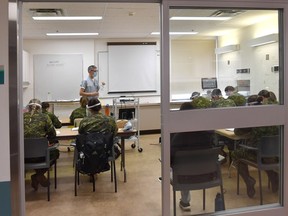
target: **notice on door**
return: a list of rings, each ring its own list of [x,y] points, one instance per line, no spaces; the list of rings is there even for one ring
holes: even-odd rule
[[[0,65],[0,84],[4,84],[4,65]]]

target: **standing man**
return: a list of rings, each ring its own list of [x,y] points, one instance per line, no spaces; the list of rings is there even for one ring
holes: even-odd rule
[[[82,81],[82,82],[80,86],[80,93],[79,91],[80,96],[84,96],[88,97],[89,100],[94,97],[97,98],[99,97],[99,89],[100,89],[98,80],[96,78],[96,74],[97,68],[95,65],[91,65],[88,67],[88,71],[89,75],[86,80]]]

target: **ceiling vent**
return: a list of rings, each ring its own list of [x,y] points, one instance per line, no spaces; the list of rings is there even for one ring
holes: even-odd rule
[[[46,8],[36,8],[34,9],[30,9],[30,10],[33,14],[33,16],[63,16],[64,14],[62,9]]]
[[[238,10],[228,9],[221,9],[223,10],[218,10],[211,14],[210,16],[215,17],[233,17],[238,15],[246,11],[242,10]]]

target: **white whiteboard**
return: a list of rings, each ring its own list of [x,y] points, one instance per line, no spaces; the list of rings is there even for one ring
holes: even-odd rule
[[[115,93],[142,92],[156,92],[157,88],[156,75],[157,77],[157,68],[156,61],[157,57],[156,52],[156,45],[108,45],[108,93]]]
[[[34,68],[34,82],[35,88],[34,92],[35,98],[42,100],[40,101],[53,100],[72,100],[79,99],[79,94],[80,84],[82,80],[83,60],[82,54],[38,54],[33,56]],[[48,97],[48,91],[51,94]]]

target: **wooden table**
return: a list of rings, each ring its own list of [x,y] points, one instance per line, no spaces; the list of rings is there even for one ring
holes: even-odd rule
[[[228,129],[217,129],[219,130],[215,130],[215,133],[221,136],[223,136],[234,141],[237,141],[245,139],[245,138],[246,137],[242,136],[235,135],[234,131],[232,131]]]
[[[246,136],[239,136],[234,133],[235,132],[229,129],[217,129],[219,130],[215,130],[216,135],[221,136],[222,136],[229,139],[233,141],[234,146],[233,148],[233,152],[237,147],[239,143],[240,143],[248,137]],[[231,152],[228,148],[229,152],[229,169],[228,176],[231,177],[230,172],[231,167],[232,165],[232,161]]]
[[[125,157],[125,139],[126,139],[136,134],[137,134],[137,130],[133,130],[123,131],[123,128],[119,128],[118,131],[117,136],[120,137],[121,141],[121,170],[123,170],[124,174],[124,182],[128,181],[127,180],[126,172]],[[56,130],[57,132],[57,138],[60,140],[75,139],[75,138],[78,134],[78,130],[71,130],[74,128],[66,127],[61,127],[61,128]]]
[[[73,123],[70,122],[70,118],[62,118],[64,117],[60,118],[59,119],[62,124],[62,126],[71,126],[72,125],[73,127]]]

